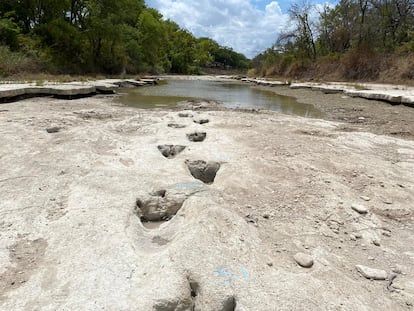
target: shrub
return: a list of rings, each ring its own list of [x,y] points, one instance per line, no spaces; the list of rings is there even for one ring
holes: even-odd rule
[[[378,78],[381,68],[381,63],[380,58],[373,50],[366,46],[360,46],[349,51],[344,55],[341,61],[342,69],[342,74],[345,79],[356,80],[374,80]]]

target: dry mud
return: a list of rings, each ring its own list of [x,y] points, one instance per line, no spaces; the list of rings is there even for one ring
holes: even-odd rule
[[[366,132],[358,128],[348,131],[347,124],[315,119],[309,119],[268,112],[255,113],[231,111],[192,111],[193,116],[179,117],[180,111],[140,110],[117,105],[110,97],[99,96],[72,101],[41,98],[0,105],[0,310],[128,310],[147,311],[200,310],[204,311],[341,310],[413,310],[414,299],[414,141]],[[197,132],[206,132],[205,141],[190,141],[187,135]],[[173,146],[182,146],[179,151],[168,157]],[[193,121],[207,118],[209,123],[199,124]]]

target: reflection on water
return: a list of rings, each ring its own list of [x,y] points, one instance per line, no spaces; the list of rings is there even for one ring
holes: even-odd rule
[[[168,80],[167,83],[153,87],[146,87],[127,89],[123,90],[123,95],[118,99],[124,104],[140,108],[171,108],[175,107],[177,102],[192,99],[200,99],[215,100],[223,103],[223,106],[227,108],[254,108],[278,111],[289,114],[310,117],[321,117],[322,113],[311,105],[298,103],[295,98],[285,96],[277,95],[272,92],[253,88],[248,85],[234,82],[223,82],[196,80]]]

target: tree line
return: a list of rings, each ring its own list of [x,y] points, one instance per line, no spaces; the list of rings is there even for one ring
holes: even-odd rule
[[[289,11],[290,23],[289,30],[282,33],[276,43],[269,49],[255,57],[253,63],[258,73],[274,75],[300,76],[304,73],[321,70],[342,70],[342,77],[348,79],[374,79],[379,76],[381,69],[391,65],[383,62],[394,62],[399,58],[406,58],[406,64],[409,68],[403,69],[402,76],[409,79],[414,78],[414,64],[412,57],[414,50],[414,0],[340,0],[338,4],[334,6],[327,5],[318,8],[306,1],[292,5]]]
[[[143,0],[2,0],[0,4],[0,75],[10,75],[20,71],[48,71],[52,73],[86,74],[91,73],[117,74],[124,73],[134,74],[139,73],[200,73],[203,67],[213,67],[239,69],[246,69],[249,65],[249,61],[245,56],[219,44],[210,38],[196,38],[189,32],[181,28],[171,20],[165,20],[157,10],[147,7]]]

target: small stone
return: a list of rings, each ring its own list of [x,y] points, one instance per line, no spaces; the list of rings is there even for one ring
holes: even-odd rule
[[[368,209],[363,205],[359,204],[352,204],[351,207],[352,209],[360,214],[366,214],[368,213]]]
[[[370,201],[371,200],[370,197],[365,196],[361,196],[360,198],[365,201]]]
[[[382,198],[383,203],[390,205],[394,203],[393,202],[391,199],[387,198]]]
[[[209,123],[209,119],[196,119],[198,120],[193,120],[194,123],[197,123],[202,125],[203,124]]]
[[[47,133],[57,133],[62,129],[59,127],[54,127],[46,129]]]
[[[308,268],[312,267],[314,263],[313,259],[310,255],[302,253],[297,253],[294,257],[294,259],[301,267]]]
[[[391,232],[387,231],[383,231],[382,234],[382,235],[387,237],[391,237]]]
[[[350,240],[355,241],[357,240],[356,236],[352,234],[350,236]]]
[[[374,261],[376,259],[373,257],[368,257],[368,260]]]
[[[181,128],[185,128],[187,126],[185,125],[174,123],[170,123],[169,122],[168,127],[173,128],[177,128],[177,129]]]
[[[361,239],[362,238],[362,234],[358,233],[356,233],[355,236],[357,239]]]
[[[249,223],[251,223],[255,225],[257,224],[257,220],[249,214],[245,216],[246,221]]]
[[[186,118],[193,117],[193,115],[189,113],[179,113],[178,116],[182,118]]]
[[[378,280],[386,280],[388,276],[386,271],[372,268],[361,265],[356,265],[356,268],[359,273],[364,277],[367,279]]]
[[[372,243],[376,246],[380,246],[380,241],[379,241],[375,239],[375,240],[372,241]]]
[[[272,268],[273,264],[272,262],[268,262],[267,264],[270,268],[271,266]]]
[[[264,214],[263,217],[265,219],[269,219],[270,217],[270,215],[268,214]]]

